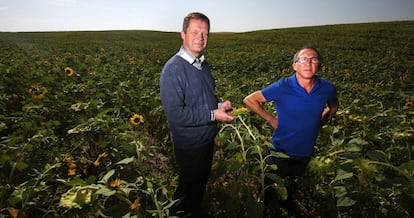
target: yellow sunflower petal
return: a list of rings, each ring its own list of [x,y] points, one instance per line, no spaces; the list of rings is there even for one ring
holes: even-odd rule
[[[134,125],[137,125],[144,122],[144,120],[143,116],[138,114],[134,114],[130,119],[130,123]]]
[[[130,209],[133,210],[140,206],[140,200],[139,199],[135,199],[135,201],[130,205]]]
[[[18,217],[18,214],[19,210],[14,208],[9,207],[8,210],[9,214],[10,212],[11,217],[16,218]]]

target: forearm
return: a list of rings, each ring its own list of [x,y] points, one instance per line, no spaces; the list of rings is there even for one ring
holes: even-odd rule
[[[322,114],[321,122],[321,126],[325,125],[333,118],[337,111],[339,107],[339,104],[337,103],[331,106],[327,106],[324,110]]]
[[[243,102],[249,109],[257,114],[262,118],[272,125],[275,128],[277,128],[278,123],[277,122],[277,118],[273,115],[265,110],[262,106],[262,104],[266,101],[260,92],[255,92],[250,95],[246,97],[243,101]]]
[[[259,107],[259,108],[250,109],[257,114],[262,118],[274,128],[277,128],[278,124],[278,121],[276,117],[262,108],[263,107]]]

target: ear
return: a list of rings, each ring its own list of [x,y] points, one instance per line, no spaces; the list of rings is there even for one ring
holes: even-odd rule
[[[296,64],[294,63],[293,62],[292,66],[295,71],[296,71],[296,66],[295,68]]]
[[[182,40],[186,39],[185,38],[185,33],[186,32],[182,31],[180,33]]]

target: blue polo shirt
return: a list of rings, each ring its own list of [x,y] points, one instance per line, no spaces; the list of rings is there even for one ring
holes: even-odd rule
[[[299,157],[309,157],[312,155],[314,146],[319,132],[321,121],[322,112],[327,104],[333,105],[337,100],[336,90],[335,86],[331,83],[316,76],[315,84],[310,93],[307,93],[304,88],[299,85],[296,78],[296,73],[293,76],[281,79],[269,85],[261,91],[267,102],[274,102],[278,119],[278,127],[274,130],[271,142],[275,150],[282,152],[290,156]]]

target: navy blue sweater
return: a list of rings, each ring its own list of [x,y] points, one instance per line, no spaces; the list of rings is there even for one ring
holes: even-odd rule
[[[215,83],[211,73],[211,69],[206,61],[203,62],[202,70],[200,70],[178,55],[174,55],[165,65],[162,71],[160,79],[160,88],[162,105],[167,118],[169,127],[174,145],[177,149],[189,149],[203,146],[213,142],[218,130],[215,122],[211,120],[211,111],[217,108],[218,100],[215,94]]]

